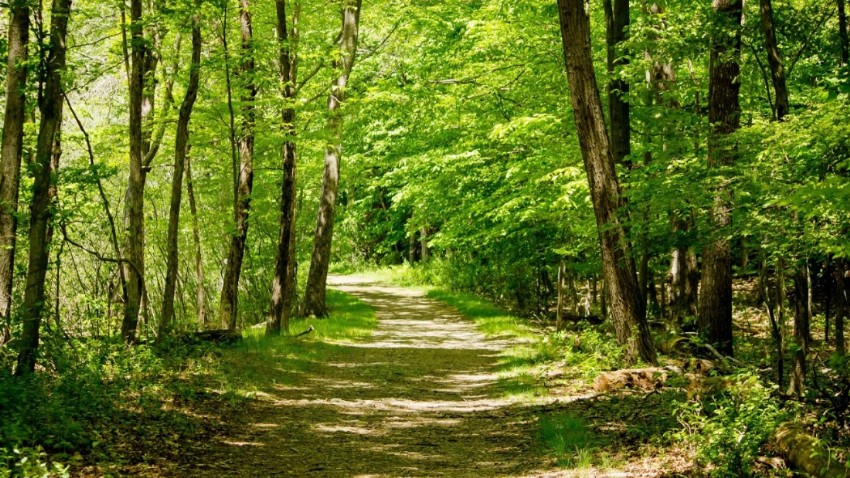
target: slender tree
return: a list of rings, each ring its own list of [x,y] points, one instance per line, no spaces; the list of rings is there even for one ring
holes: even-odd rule
[[[775,99],[774,111],[775,117],[778,121],[783,121],[789,110],[789,97],[782,57],[778,47],[772,4],[772,0],[760,0],[760,13],[762,29],[765,39],[765,45],[767,53],[772,82],[774,87]]]
[[[718,169],[731,165],[737,155],[737,146],[728,138],[740,125],[740,104],[739,100],[742,5],[741,0],[714,0],[716,25],[713,30],[710,58],[709,101],[709,121],[711,125],[708,147],[708,163],[710,168]],[[715,237],[704,251],[702,282],[700,290],[698,327],[702,335],[721,352],[731,356],[733,352],[732,316],[732,263],[730,242],[726,236],[731,223],[731,190],[726,182],[721,182],[717,188],[712,209],[712,220],[715,230]]]
[[[625,164],[627,156],[631,153],[631,144],[630,111],[628,99],[629,89],[629,83],[623,78],[616,76],[616,67],[621,66],[628,66],[627,52],[622,48],[621,43],[627,39],[627,29],[630,23],[629,0],[603,0],[606,22],[607,68],[610,77],[608,83],[608,105],[610,129],[611,148],[614,159],[618,164]]]
[[[202,328],[206,327],[207,321],[207,311],[205,281],[205,277],[203,265],[200,228],[195,194],[194,191],[194,183],[191,165],[191,155],[187,153],[186,160],[186,170],[187,192],[192,220],[192,224],[193,240],[195,248],[195,271],[196,277],[197,299],[198,326]]]
[[[611,315],[618,341],[625,346],[628,359],[633,362],[639,357],[649,363],[656,363],[656,355],[645,315],[645,304],[640,295],[634,262],[630,252],[631,246],[618,211],[622,203],[621,194],[602,111],[602,105],[592,63],[589,19],[582,0],[558,0],[563,51],[565,56],[572,106],[595,213],[603,262],[603,274],[606,284]]]
[[[172,179],[172,186],[166,249],[167,260],[162,309],[160,320],[158,339],[162,340],[171,328],[174,316],[174,296],[177,279],[178,253],[178,233],[184,168],[187,162],[189,139],[189,124],[193,107],[197,97],[199,84],[201,48],[202,44],[199,14],[196,12],[192,20],[192,49],[189,79],[186,91],[179,110],[175,143],[175,158]],[[196,8],[200,9],[200,1],[196,0]]]
[[[0,146],[0,317],[1,325],[0,342],[3,342],[8,334],[11,307],[16,239],[19,180],[23,140],[23,127],[25,120],[25,92],[27,77],[27,71],[29,32],[30,25],[28,0],[12,0],[9,4],[10,18],[8,26],[7,65],[4,120],[2,130],[2,146]]]
[[[254,138],[254,123],[255,119],[254,102],[257,92],[255,77],[255,67],[251,7],[249,0],[240,0],[240,22],[242,57],[242,62],[238,71],[238,75],[243,84],[242,107],[242,122],[238,145],[240,162],[235,213],[236,230],[231,239],[221,295],[219,310],[220,320],[222,324],[232,331],[236,329],[238,313],[238,288],[249,224],[249,218],[253,180]]]
[[[295,285],[295,259],[296,151],[294,121],[295,117],[294,102],[296,96],[298,23],[300,6],[296,1],[291,34],[288,30],[285,0],[276,0],[277,24],[277,33],[279,45],[279,72],[283,105],[282,112],[282,129],[286,139],[281,147],[281,154],[283,170],[280,205],[280,221],[278,243],[270,306],[266,329],[267,335],[278,335],[282,332],[289,334],[289,321]]]
[[[130,58],[131,64],[129,78],[129,176],[125,199],[125,209],[124,213],[126,227],[125,258],[127,262],[125,273],[127,284],[127,297],[121,329],[121,337],[130,344],[136,340],[136,332],[144,288],[144,185],[145,179],[142,124],[143,126],[142,109],[144,90],[146,48],[142,23],[142,0],[130,0]]]
[[[347,83],[354,64],[359,34],[359,20],[362,0],[343,0],[342,17],[342,27],[339,37],[339,56],[334,61],[334,68],[338,75],[331,85],[328,101],[329,118],[327,128],[331,138],[326,148],[321,192],[313,248],[303,309],[304,315],[322,317],[327,315],[325,298],[334,222],[334,213],[339,180],[342,136],[342,113],[340,108],[345,100]]]
[[[51,8],[51,24],[47,56],[44,71],[44,87],[39,103],[40,121],[36,149],[29,235],[29,251],[25,293],[22,308],[23,329],[15,374],[22,375],[33,372],[37,360],[40,326],[44,313],[48,310],[45,296],[46,276],[49,258],[49,224],[52,218],[54,170],[54,163],[59,154],[57,137],[61,126],[63,105],[62,76],[66,62],[66,38],[72,0],[53,0]]]
[[[846,11],[846,0],[837,0],[838,10],[839,32],[839,38],[841,53],[841,59],[842,65],[846,65],[850,64],[850,37],[848,37],[848,31]]]

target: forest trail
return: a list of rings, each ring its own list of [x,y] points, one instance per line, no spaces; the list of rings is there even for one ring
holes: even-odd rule
[[[505,397],[496,373],[500,351],[511,345],[507,340],[489,339],[477,332],[473,323],[448,306],[425,297],[420,291],[371,283],[360,277],[332,277],[330,286],[355,296],[375,308],[379,324],[369,340],[359,343],[334,344],[326,362],[299,376],[295,384],[278,387],[275,392],[254,404],[243,425],[235,427],[239,436],[222,437],[189,467],[181,472],[194,476],[231,476],[354,477],[367,478],[413,476],[488,477],[512,477],[565,476],[534,442],[537,428],[532,405]]]

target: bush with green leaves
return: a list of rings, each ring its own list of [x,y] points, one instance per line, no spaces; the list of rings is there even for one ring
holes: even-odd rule
[[[65,478],[69,477],[68,467],[57,462],[50,462],[44,450],[39,447],[34,448],[18,447],[9,449],[0,448],[0,478]]]
[[[673,437],[694,447],[696,465],[705,470],[707,475],[719,478],[748,476],[761,448],[767,441],[777,425],[788,418],[789,414],[772,395],[772,388],[764,385],[755,374],[743,373],[730,379],[730,384],[723,393],[707,398],[677,404],[677,419],[682,425],[682,429],[674,433]]]

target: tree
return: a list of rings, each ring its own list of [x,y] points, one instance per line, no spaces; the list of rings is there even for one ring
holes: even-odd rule
[[[143,114],[142,109],[145,86],[145,66],[146,50],[142,20],[142,0],[130,0],[130,7],[131,65],[129,73],[129,174],[125,199],[125,210],[124,214],[126,226],[125,255],[127,263],[125,275],[127,283],[126,301],[121,329],[121,337],[128,343],[135,342],[137,325],[145,287],[144,274],[144,245],[145,241],[144,218],[144,196],[145,172],[143,145]]]
[[[178,255],[178,232],[182,190],[183,174],[187,161],[189,145],[189,124],[193,107],[198,94],[201,50],[202,44],[199,13],[196,12],[192,20],[192,49],[189,79],[185,94],[179,110],[175,143],[175,157],[173,174],[166,249],[167,255],[166,275],[163,296],[162,311],[160,319],[158,340],[162,340],[172,325],[174,317],[174,296],[177,279]],[[196,9],[200,8],[201,1],[195,0]]]
[[[39,100],[40,119],[34,167],[34,176],[29,237],[29,252],[26,285],[22,310],[23,330],[15,372],[17,376],[34,372],[37,358],[41,321],[46,309],[45,289],[50,247],[48,230],[53,213],[52,205],[55,192],[52,184],[55,180],[54,167],[58,154],[58,136],[62,120],[63,101],[62,76],[66,62],[66,40],[72,0],[52,0],[50,34],[44,71],[44,89]]]
[[[333,81],[328,98],[329,117],[326,128],[331,138],[326,148],[321,192],[310,267],[304,301],[303,315],[327,316],[325,300],[327,276],[328,272],[333,234],[334,216],[339,181],[340,163],[342,148],[342,116],[341,107],[345,100],[347,83],[354,64],[359,34],[359,22],[362,0],[343,0],[342,17],[342,26],[339,38],[339,57],[334,60],[334,70],[338,72],[338,77]]]
[[[30,12],[27,0],[14,0],[9,3],[10,17],[8,28],[6,97],[0,154],[0,318],[2,331],[0,342],[8,332],[11,309],[16,239],[19,179],[22,151],[25,114],[29,33],[30,24],[29,17]]]
[[[631,153],[631,139],[630,116],[628,97],[629,93],[629,82],[617,76],[616,67],[628,65],[627,53],[619,46],[626,38],[626,31],[630,23],[629,6],[629,0],[603,0],[606,20],[607,66],[608,72],[611,77],[608,82],[608,105],[612,154],[616,163],[625,164],[627,156]]]
[[[237,76],[243,83],[242,105],[241,109],[242,121],[238,145],[240,164],[235,201],[234,218],[236,229],[231,239],[220,299],[219,314],[221,323],[232,331],[236,329],[238,313],[238,288],[248,231],[254,171],[254,124],[255,120],[254,101],[257,95],[251,8],[249,0],[240,0],[240,21],[242,60]]]
[[[270,311],[267,319],[266,330],[267,335],[279,335],[282,329],[287,335],[289,331],[289,319],[295,287],[295,258],[296,170],[296,152],[294,120],[295,116],[294,102],[296,98],[298,22],[300,5],[296,0],[291,35],[287,27],[285,0],[276,0],[277,28],[279,47],[279,73],[281,85],[282,113],[282,129],[286,139],[281,147],[281,157],[283,169],[280,203],[280,224],[271,297]]]
[[[589,18],[584,9],[584,2],[580,0],[558,0],[562,43],[570,89],[571,102],[595,214],[603,263],[603,273],[606,282],[611,315],[618,341],[626,347],[626,354],[631,362],[639,357],[649,363],[656,363],[655,351],[645,315],[645,302],[641,299],[630,243],[619,215],[619,209],[622,204],[621,193],[614,166],[614,158],[609,143],[602,112],[602,107],[592,62]]]
[[[711,126],[708,147],[708,164],[710,168],[719,169],[732,165],[737,154],[736,146],[729,137],[740,126],[740,67],[742,4],[740,0],[714,0],[713,6],[716,13],[710,57],[709,104],[708,118]],[[727,236],[731,221],[732,200],[730,186],[721,180],[716,187],[712,209],[712,220],[715,236],[704,251],[702,282],[700,292],[698,325],[701,335],[723,353],[731,355],[733,351],[732,316],[732,262],[730,241]]]

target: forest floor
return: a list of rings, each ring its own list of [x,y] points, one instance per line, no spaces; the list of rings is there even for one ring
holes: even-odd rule
[[[285,367],[269,368],[255,396],[219,418],[224,422],[213,435],[173,444],[180,449],[181,458],[164,465],[122,468],[121,475],[152,476],[245,477],[275,476],[310,477],[355,477],[448,476],[452,477],[677,476],[688,467],[681,451],[665,450],[662,436],[670,427],[669,397],[662,393],[597,396],[590,390],[516,393],[524,388],[505,375],[505,352],[531,338],[485,335],[456,309],[428,297],[421,290],[372,283],[360,276],[332,277],[330,286],[353,296],[374,308],[379,323],[369,337],[353,341],[315,341],[311,346],[322,347],[321,358],[297,370]],[[557,443],[544,446],[547,426]]]

